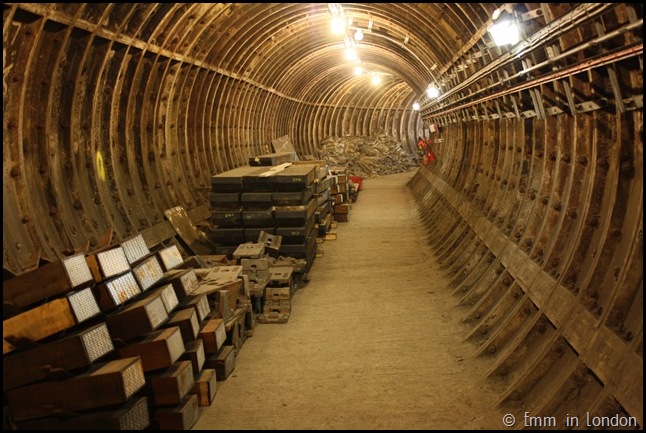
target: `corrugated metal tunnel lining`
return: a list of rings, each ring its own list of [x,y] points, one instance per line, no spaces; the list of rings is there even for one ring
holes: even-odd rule
[[[329,33],[330,15],[326,4],[3,4],[3,266],[15,275],[76,251],[92,252],[110,232],[115,242],[162,223],[165,210],[181,204],[195,215],[208,214],[208,192],[211,175],[245,164],[250,156],[268,152],[273,139],[288,135],[300,155],[322,156],[321,144],[327,137],[370,136],[383,132],[397,140],[408,153],[415,154],[418,134],[430,136],[439,158],[436,165],[421,168],[410,186],[428,223],[429,237],[472,313],[467,319],[482,356],[493,357],[491,375],[509,383],[502,402],[527,401],[544,415],[566,412],[569,393],[581,392],[590,411],[627,414],[643,421],[643,299],[642,246],[643,74],[642,6],[623,3],[567,4],[517,4],[515,9],[523,19],[523,40],[512,47],[495,48],[487,31],[493,12],[504,4],[342,4],[344,12],[359,27],[370,28],[358,49],[364,66],[386,77],[386,85],[374,88],[342,60],[343,39]],[[442,90],[437,100],[423,96],[430,82]],[[409,108],[417,100],[422,106],[419,112]]]

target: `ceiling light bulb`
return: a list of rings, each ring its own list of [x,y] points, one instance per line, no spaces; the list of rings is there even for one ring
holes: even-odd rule
[[[489,33],[497,46],[501,46],[509,44],[514,45],[520,40],[520,31],[517,23],[510,14],[507,13],[500,16],[498,20],[494,22],[489,29]]]
[[[355,33],[354,37],[356,41],[360,41],[363,40],[364,34],[363,36],[363,31],[361,29],[357,29],[356,33]]]
[[[434,86],[429,86],[426,91],[429,98],[437,98],[439,95],[439,90]]]
[[[371,81],[373,85],[379,85],[381,82],[381,78],[378,76],[373,76]]]
[[[415,102],[414,102],[412,106],[413,110],[418,111],[420,109],[420,105],[417,101]]]
[[[332,22],[332,29],[333,33],[338,34],[342,34],[345,30],[345,23],[343,19],[338,17],[333,17]]]
[[[356,66],[354,69],[355,74],[357,75],[361,75],[363,73],[363,69],[359,66]]]

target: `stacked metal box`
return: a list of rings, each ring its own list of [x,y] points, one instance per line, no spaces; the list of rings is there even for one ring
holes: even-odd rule
[[[330,168],[330,172],[336,180],[335,184],[331,188],[331,195],[333,202],[333,206],[334,220],[340,222],[349,222],[350,200],[348,182],[348,174],[346,168],[341,166],[335,166]]]
[[[216,244],[216,254],[226,254],[230,259],[240,243],[257,242],[261,235],[281,236],[280,248],[274,254],[306,260],[308,271],[316,256],[316,239],[315,214],[320,201],[316,191],[316,182],[321,171],[320,166],[315,164],[293,163],[287,162],[276,165],[250,166],[241,167],[213,176],[210,198],[211,210],[211,222],[216,226],[212,232],[212,239]],[[265,163],[272,164],[282,161],[279,153],[274,159],[271,154],[253,160],[255,164]]]

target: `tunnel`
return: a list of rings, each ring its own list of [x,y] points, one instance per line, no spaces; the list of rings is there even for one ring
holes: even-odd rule
[[[459,316],[463,339],[483,367],[474,375],[493,384],[492,398],[498,411],[538,422],[530,427],[586,428],[643,428],[643,7],[635,3],[274,3],[3,3],[3,329],[6,361],[37,346],[68,336],[69,332],[26,343],[7,335],[7,323],[53,297],[16,305],[13,299],[47,283],[29,278],[73,257],[86,257],[142,234],[148,245],[165,246],[171,209],[179,209],[202,234],[213,228],[211,195],[213,177],[248,165],[255,156],[278,154],[277,145],[286,141],[300,161],[331,161],[362,177],[364,188],[354,206],[360,212],[362,195],[391,177],[400,180],[402,201],[419,219],[420,238],[405,237],[411,248],[427,248],[445,283],[440,289],[456,301],[445,314]],[[518,27],[515,39],[500,45],[491,29],[504,20]],[[16,428],[12,405],[5,385],[3,429]],[[40,418],[67,420],[76,414],[53,411]],[[575,415],[600,424],[567,424]],[[346,25],[339,34],[331,30],[335,19]],[[431,420],[421,428],[438,428]],[[403,422],[401,429],[416,428]]]

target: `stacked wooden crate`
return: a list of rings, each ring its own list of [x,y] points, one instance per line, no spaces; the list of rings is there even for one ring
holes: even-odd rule
[[[334,220],[338,222],[349,222],[350,203],[347,168],[340,166],[335,166],[330,168],[330,173],[335,177],[337,181],[331,188],[331,195],[334,201],[333,210],[334,216]]]
[[[245,318],[239,312],[250,311],[250,302],[244,291],[244,282],[202,286],[198,279],[198,269],[188,266],[176,244],[150,251],[140,233],[117,245],[112,245],[87,255],[80,253],[6,280],[3,284],[4,317],[3,326],[3,390],[12,427],[20,429],[190,429],[198,419],[200,406],[210,405],[214,399],[218,377],[226,379],[236,362],[229,356],[228,341],[236,341],[227,331]],[[217,308],[221,290],[230,293],[233,301],[229,306],[236,312],[226,324]]]
[[[149,402],[141,393],[145,385],[143,361],[139,356],[119,356],[115,349],[120,342],[112,333],[108,320],[111,312],[142,295],[142,291],[133,274],[125,249],[117,244],[88,255],[79,253],[3,281],[3,298],[5,305],[3,325],[3,390],[6,394],[11,421],[17,429],[145,429],[150,425]]]

